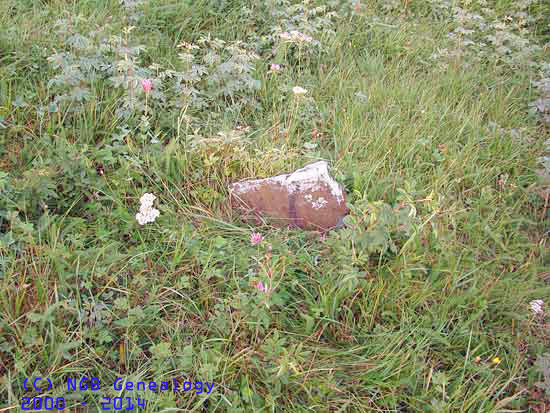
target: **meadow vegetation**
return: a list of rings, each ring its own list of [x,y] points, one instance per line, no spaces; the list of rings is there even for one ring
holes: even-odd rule
[[[99,395],[142,397],[149,403],[144,411],[433,412],[542,411],[550,405],[550,280],[548,248],[550,177],[550,124],[549,4],[542,0],[264,0],[1,0],[0,5],[0,411],[18,411],[23,395],[66,397],[70,411],[101,410]],[[228,207],[228,183],[286,173],[322,158],[330,162],[332,175],[345,186],[350,212],[344,229],[326,234],[245,223]],[[216,383],[211,393],[113,390],[113,382],[120,377],[132,382],[181,379]],[[67,392],[67,377],[99,377],[102,391]],[[51,377],[52,390],[26,392],[22,385],[26,377]],[[530,301],[543,299],[542,311],[533,311]]]

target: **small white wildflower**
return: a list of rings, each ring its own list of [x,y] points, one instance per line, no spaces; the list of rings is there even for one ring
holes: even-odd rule
[[[295,95],[303,95],[307,93],[307,90],[299,86],[294,86],[292,90]]]
[[[141,206],[152,206],[154,201],[156,198],[157,197],[150,193],[145,193],[140,199]]]
[[[543,311],[544,301],[539,299],[540,300],[534,300],[530,302],[530,304],[532,311],[536,314],[543,314]]]
[[[145,215],[141,213],[137,213],[136,216],[136,218],[139,224],[141,225],[145,225],[148,221],[148,217]]]
[[[281,65],[279,64],[271,64],[270,67],[269,73],[275,73],[281,71]]]
[[[136,218],[139,224],[142,225],[146,224],[148,222],[148,218],[143,214],[141,212],[136,214]]]
[[[154,222],[155,220],[160,214],[159,210],[152,207],[153,203],[156,198],[153,194],[145,193],[140,199],[140,212],[136,214],[136,218],[139,224],[143,225],[150,222]]]
[[[154,208],[150,207],[148,208],[141,208],[139,213],[137,215],[136,213],[136,218],[139,224],[143,225],[150,222],[154,222],[156,218],[160,215],[160,211]]]

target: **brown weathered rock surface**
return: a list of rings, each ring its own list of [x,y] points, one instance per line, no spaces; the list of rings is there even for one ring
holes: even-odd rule
[[[295,226],[303,229],[324,231],[341,226],[343,218],[348,212],[345,199],[345,193],[340,185],[329,175],[327,162],[319,161],[297,170],[292,173],[263,179],[242,181],[231,184],[229,188],[231,201],[233,207],[244,213],[243,218],[257,215],[261,215],[271,218],[274,224]]]

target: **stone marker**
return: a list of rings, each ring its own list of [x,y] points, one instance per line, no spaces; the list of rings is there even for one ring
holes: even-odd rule
[[[271,218],[274,224],[295,226],[303,229],[325,231],[343,226],[343,217],[348,213],[345,198],[345,193],[342,188],[328,173],[328,165],[326,161],[318,161],[292,173],[263,179],[241,181],[230,185],[229,189],[232,206],[245,213],[244,218],[261,215]],[[247,217],[246,212],[252,213]]]

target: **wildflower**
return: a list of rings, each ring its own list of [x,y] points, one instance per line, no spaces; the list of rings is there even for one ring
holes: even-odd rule
[[[266,292],[267,290],[267,289],[263,283],[264,282],[260,281],[256,284],[256,289],[257,289],[261,292]]]
[[[253,232],[250,237],[250,244],[254,246],[260,244],[263,240],[263,236],[259,233],[257,233]]]
[[[149,79],[142,79],[141,82],[141,84],[145,93],[147,94],[150,92],[151,92],[153,85],[151,80]]]
[[[157,209],[153,208],[149,208],[142,211],[141,211],[135,215],[137,220],[140,225],[145,225],[145,224],[150,222],[154,222],[156,218],[160,215],[160,213]]]
[[[150,207],[152,206],[154,201],[156,198],[156,196],[150,193],[146,193],[140,198],[140,202],[142,206],[146,206]]]
[[[497,356],[498,357],[494,357],[492,360],[492,363],[496,365],[497,365],[501,363],[501,359]]]
[[[279,72],[281,69],[281,65],[279,64],[271,64],[270,68],[270,72],[274,72],[272,73]]]
[[[156,198],[153,194],[145,193],[140,199],[140,211],[136,214],[136,218],[139,224],[143,225],[150,222],[154,222],[155,220],[160,214],[159,210],[152,207],[153,203]]]
[[[543,311],[544,301],[539,299],[540,300],[534,300],[529,303],[532,310],[535,314],[540,315],[538,314],[543,314]]]
[[[307,93],[307,90],[299,86],[294,86],[292,90],[295,95],[303,95]]]

